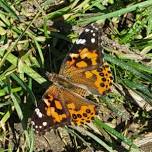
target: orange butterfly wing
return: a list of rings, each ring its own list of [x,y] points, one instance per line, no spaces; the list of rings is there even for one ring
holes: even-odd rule
[[[84,123],[89,123],[91,119],[93,119],[97,112],[97,105],[96,105],[87,99],[84,98],[79,95],[72,92],[71,91],[64,88],[59,88],[58,86],[52,85],[52,86],[48,88],[48,89],[43,96],[43,102],[36,108],[34,113],[32,117],[32,123],[37,133],[42,133],[47,130],[51,128],[50,127],[54,126],[55,127],[67,125],[71,124],[71,122],[77,125],[86,124]]]
[[[59,74],[63,75],[66,78],[71,82],[72,82],[82,86],[81,87],[87,88],[87,90],[94,94],[99,95],[105,94],[110,88],[112,84],[112,74],[110,69],[108,65],[103,59],[103,52],[101,47],[101,43],[102,43],[100,39],[101,34],[100,31],[101,29],[95,24],[87,26],[80,36],[67,56],[63,62]]]

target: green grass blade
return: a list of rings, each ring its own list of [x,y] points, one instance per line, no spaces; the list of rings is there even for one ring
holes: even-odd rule
[[[109,152],[114,152],[114,149],[113,151],[112,147],[109,146],[103,141],[98,137],[92,133],[80,127],[75,127],[76,130],[82,134],[83,134],[90,137],[102,146]],[[71,130],[73,134],[75,134],[77,137],[77,134]]]
[[[6,11],[9,13],[10,13],[11,16],[19,20],[19,18],[15,12],[14,12],[12,8],[11,10],[11,8],[7,2],[2,0],[0,0],[0,7],[1,7]]]
[[[19,78],[16,74],[11,74],[11,76],[23,89],[28,92],[31,98],[31,100],[35,102],[36,101],[35,97],[33,93],[28,87],[24,81]]]
[[[10,111],[7,111],[5,115],[3,117],[0,122],[0,127],[3,127],[6,122],[7,122],[10,117],[11,114]]]
[[[108,19],[114,17],[118,17],[122,15],[136,10],[136,9],[148,7],[152,5],[152,0],[148,0],[148,1],[141,2],[137,4],[130,6],[126,7],[128,8],[123,8],[119,10],[109,13],[99,16],[92,17],[85,19],[83,19],[79,20],[77,24],[79,25],[88,24],[92,22],[95,22],[100,20],[104,21],[102,20]]]
[[[23,63],[23,69],[22,67],[23,72],[24,72],[36,81],[41,84],[47,81],[45,80],[47,79],[45,79],[35,71],[27,65]],[[17,67],[18,62],[18,58],[11,53],[10,52],[6,58],[6,60],[10,62],[12,64]],[[0,55],[2,58],[3,54],[3,51],[0,51]]]
[[[24,35],[29,28],[38,16],[40,13],[39,11],[35,16],[34,18],[30,23],[19,36],[15,41],[15,42],[11,44],[13,45],[10,45],[7,49],[2,51],[0,54],[0,55],[2,58],[0,61],[0,67],[3,65],[7,57],[13,50],[16,46],[19,41]]]
[[[64,8],[50,13],[46,16],[47,19],[51,19],[56,18],[62,16],[67,13],[71,10],[70,7],[66,7]]]
[[[152,67],[151,66],[147,66],[142,64],[131,61],[127,62],[127,63],[130,67],[134,67],[137,71],[138,70],[142,72],[146,72],[150,74],[152,74]]]
[[[7,95],[8,91],[8,87],[6,87],[0,90],[0,97],[3,96]],[[13,88],[12,87],[11,92],[14,93],[21,91],[23,89],[20,87],[15,87],[17,88]]]
[[[35,44],[38,50],[39,55],[41,60],[41,65],[43,69],[44,67],[44,58],[41,47],[40,46],[38,42],[34,39]]]
[[[152,101],[151,98],[152,100],[152,95],[150,91],[149,91],[147,87],[146,88],[143,84],[136,82],[130,81],[126,79],[121,81],[123,82],[122,83],[126,85],[128,87],[136,92],[140,92],[143,97],[145,98],[149,98],[149,99],[145,101],[150,102],[148,103],[152,105]]]
[[[10,105],[11,103],[12,102],[8,101],[4,103],[0,103],[0,108],[2,108],[2,107]]]
[[[134,146],[132,147],[137,148],[137,146],[133,144],[131,140],[125,137],[120,133],[115,130],[102,122],[102,121],[96,118],[94,121],[94,123],[99,129],[101,129],[99,128],[104,129],[111,134],[120,139],[125,143],[130,146]]]
[[[92,152],[92,149],[89,144],[84,140],[86,139],[84,139],[77,133],[72,129],[68,128],[66,128],[68,132],[69,133],[73,135],[74,136],[75,136],[81,140]]]
[[[113,57],[109,55],[105,54],[105,60],[106,60],[122,68],[123,69],[124,69],[130,72],[134,75],[136,75],[136,76],[144,79],[147,80],[152,83],[152,77],[149,75],[142,74],[144,73],[137,70],[133,67],[129,65],[127,64],[129,63],[127,63],[122,60],[115,57]]]
[[[34,133],[32,129],[30,129],[29,132],[25,131],[25,133],[24,131],[27,145],[28,149],[29,147],[29,152],[33,152],[34,150]]]
[[[11,94],[11,98],[14,104],[14,106],[18,115],[21,121],[23,118],[23,114],[21,108],[19,104],[20,100],[18,96],[12,93]]]

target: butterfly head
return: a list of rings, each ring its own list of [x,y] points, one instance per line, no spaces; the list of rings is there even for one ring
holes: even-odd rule
[[[55,82],[56,80],[57,74],[56,73],[52,73],[46,72],[45,76],[46,74],[46,76],[49,80],[50,81]]]

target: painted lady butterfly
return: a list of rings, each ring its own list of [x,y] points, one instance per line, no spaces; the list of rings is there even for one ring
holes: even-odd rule
[[[76,41],[71,50],[67,55],[63,62],[59,72],[59,74],[51,73],[47,73],[48,79],[54,83],[50,86],[44,94],[42,98],[43,102],[36,108],[31,121],[32,124],[37,133],[43,132],[51,127],[55,127],[73,124],[78,125],[89,123],[94,117],[97,113],[97,105],[85,97],[91,93],[95,95],[102,95],[109,90],[112,84],[112,75],[109,67],[107,63],[103,59],[103,50],[101,47],[100,33],[101,29],[95,23],[90,25],[86,26],[84,30],[81,34],[78,40]]]

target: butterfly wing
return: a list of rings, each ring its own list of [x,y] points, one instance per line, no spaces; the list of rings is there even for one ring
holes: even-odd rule
[[[89,90],[91,93],[99,95],[104,94],[105,91],[109,90],[112,83],[112,75],[109,66],[104,62],[103,58],[103,54],[101,46],[100,35],[100,31],[97,25],[93,24],[86,27],[76,42],[71,50],[68,54],[63,63],[60,70],[59,75],[63,77],[66,83],[62,83],[66,86],[64,89],[62,85],[57,87],[55,82],[45,93],[42,99],[45,102],[41,102],[39,106],[36,108],[34,113],[32,117],[32,122],[33,126],[37,132],[43,132],[47,129],[53,126],[55,127],[62,126],[66,124],[70,124],[71,122],[77,125],[88,123],[92,119],[93,119],[97,112],[97,105],[88,100],[89,99],[84,98],[86,94],[86,90]]]
[[[103,49],[101,48],[101,44],[100,35],[101,37],[100,29],[97,24],[93,24],[86,26],[84,30],[79,37],[79,38],[75,43],[65,59],[61,67],[59,74],[63,75],[65,77],[72,82],[82,86],[87,87],[87,90],[94,94],[100,95],[105,93],[105,92],[109,90],[112,84],[112,75],[110,69],[108,65],[103,59]]]
[[[60,95],[60,89],[54,85],[52,85],[45,93],[43,96],[42,101],[35,109],[35,110],[32,116],[31,123],[37,134],[38,133],[42,133],[47,130],[50,129],[51,126],[57,127],[62,125],[70,123],[70,118],[71,120],[69,113],[65,107],[63,103],[60,99],[59,97]]]
[[[76,125],[80,125],[82,124],[89,123],[91,119],[95,118],[94,117],[97,113],[97,105],[96,105],[87,99],[84,98],[64,88],[60,88],[56,85],[52,85],[45,93],[43,96],[43,101],[45,102],[41,102],[39,106],[36,108],[34,113],[32,117],[32,124],[37,133],[42,133],[51,127],[55,127],[67,125],[73,123]]]

